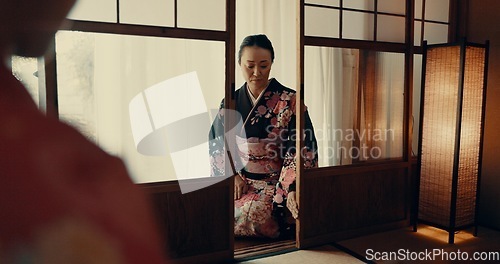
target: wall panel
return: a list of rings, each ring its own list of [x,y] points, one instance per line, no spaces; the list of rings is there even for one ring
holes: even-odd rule
[[[160,223],[161,231],[168,244],[165,246],[171,258],[177,259],[179,263],[219,263],[233,259],[232,236],[230,222],[232,212],[230,208],[230,197],[229,179],[225,181],[197,191],[185,194],[181,193],[177,182],[167,182],[141,185],[152,195],[152,200]]]
[[[500,70],[500,32],[497,24],[500,7],[500,1],[496,0],[485,0],[481,1],[466,1],[464,8],[468,12],[468,16],[457,19],[465,29],[467,40],[480,43],[490,40],[489,70],[487,88],[483,152],[479,206],[479,224],[498,230],[500,230],[500,192],[498,191],[500,187],[500,179],[499,175],[500,167],[500,163],[498,160],[498,154],[500,147],[500,141],[498,138],[500,127],[500,76],[498,73]]]
[[[387,168],[364,168],[356,170],[340,169],[338,175],[334,170],[331,174],[314,175],[313,171],[307,173],[302,179],[303,191],[301,195],[301,214],[306,215],[301,217],[301,231],[304,239],[301,243],[301,247],[335,241],[351,237],[369,234],[380,230],[402,226],[409,224],[409,206],[411,190],[406,166],[395,166],[387,165]]]

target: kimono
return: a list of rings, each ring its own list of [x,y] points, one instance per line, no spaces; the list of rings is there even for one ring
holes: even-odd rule
[[[236,150],[231,152],[234,163],[239,164],[241,169],[240,174],[249,187],[247,193],[235,202],[235,236],[248,236],[277,238],[291,228],[284,219],[287,213],[286,200],[289,192],[295,191],[296,167],[296,143],[295,139],[296,121],[296,92],[284,86],[272,78],[253,106],[246,83],[235,92],[236,111],[240,113],[243,121],[241,133],[236,133],[235,139]],[[211,128],[209,138],[209,147],[212,176],[224,175],[226,171],[230,169],[225,159],[227,142],[224,141],[224,112],[223,101]],[[317,167],[316,139],[311,121],[306,110],[305,115],[305,147],[301,152],[304,158],[304,164],[305,168]],[[228,176],[235,172],[229,171]]]

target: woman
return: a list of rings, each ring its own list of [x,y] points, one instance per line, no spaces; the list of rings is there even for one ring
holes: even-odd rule
[[[235,162],[244,165],[235,178],[235,236],[254,236],[275,238],[286,233],[289,228],[285,217],[291,213],[294,218],[298,218],[298,210],[295,198],[295,189],[296,167],[295,159],[296,101],[295,91],[282,85],[275,78],[269,79],[270,72],[274,59],[274,51],[271,41],[264,35],[252,35],[246,37],[241,44],[238,55],[238,62],[246,82],[235,93],[236,110],[241,114],[244,131],[235,140],[238,147]],[[210,132],[210,149],[212,176],[225,175],[224,161],[225,150],[224,143],[224,112],[221,103],[221,110],[215,119]],[[304,158],[305,168],[317,167],[316,142],[311,121],[306,110],[305,117],[305,149],[301,152]]]

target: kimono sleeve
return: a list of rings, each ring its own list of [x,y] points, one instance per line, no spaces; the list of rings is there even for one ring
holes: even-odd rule
[[[237,144],[238,138],[245,138],[245,133],[243,129],[243,124],[241,115],[238,111],[224,108],[224,100],[222,100],[219,110],[212,124],[208,137],[209,141],[210,173],[211,176],[224,176],[228,177],[237,174],[244,167],[244,163],[238,153],[238,149]],[[230,124],[228,125],[225,124],[225,119]],[[235,124],[231,124],[234,120]]]
[[[224,133],[224,101],[223,99],[220,105],[219,110],[213,122],[208,136],[209,142],[210,171],[210,176],[223,176],[225,173],[225,156]]]
[[[284,154],[284,160],[277,188],[282,190],[285,197],[288,193],[296,190],[296,168],[297,170],[296,161],[297,154],[296,147],[296,115],[294,114],[291,119],[288,127],[290,132],[288,137],[289,139],[286,144],[286,151]],[[317,144],[313,126],[307,110],[305,112],[305,131],[304,148],[300,153],[303,155],[304,167],[306,169],[317,167],[318,158],[317,153]]]

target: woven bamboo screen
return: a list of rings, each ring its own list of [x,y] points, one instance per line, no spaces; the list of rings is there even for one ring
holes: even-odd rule
[[[480,166],[480,156],[484,97],[484,81],[486,48],[473,46],[459,45],[449,46],[438,45],[426,48],[423,103],[423,111],[420,168],[419,219],[445,229],[451,232],[475,223],[475,216],[477,188]]]

